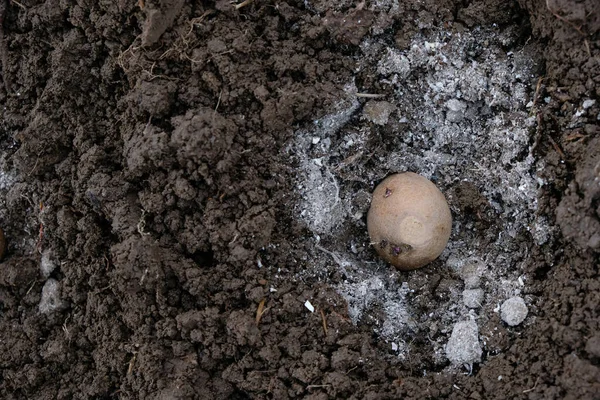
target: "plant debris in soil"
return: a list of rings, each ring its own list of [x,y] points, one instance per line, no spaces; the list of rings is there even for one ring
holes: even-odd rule
[[[385,98],[372,99],[360,104],[355,95],[366,90],[356,88],[354,81],[347,83],[347,101],[339,104],[339,111],[314,122],[315,129],[301,130],[291,151],[304,173],[297,185],[303,200],[298,207],[298,215],[314,233],[313,268],[300,274],[312,273],[338,288],[349,305],[349,315],[355,324],[366,320],[405,359],[408,352],[417,353],[422,360],[430,358],[434,368],[443,367],[448,361],[444,349],[453,325],[462,320],[477,319],[480,325],[490,327],[481,337],[482,344],[497,332],[499,306],[507,298],[520,294],[528,279],[522,268],[533,245],[542,245],[552,238],[553,231],[544,218],[537,215],[537,192],[545,182],[535,172],[544,167],[543,162],[536,163],[531,151],[530,134],[535,124],[535,115],[532,111],[535,92],[538,49],[532,46],[516,47],[515,27],[455,33],[446,30],[429,37],[416,36],[402,51],[369,38],[361,46],[362,59],[372,61],[358,64],[358,75],[379,76],[380,91],[388,93]],[[452,239],[440,261],[429,267],[409,274],[392,271],[375,258],[366,233],[365,218],[373,185],[391,172],[408,171],[419,173],[436,182],[448,195],[455,217]],[[342,282],[328,282],[327,276],[333,275],[340,269]],[[409,348],[420,336],[423,341],[415,348]],[[467,299],[473,292],[478,296],[473,302]],[[513,45],[514,51],[502,50],[508,44]],[[488,352],[498,352],[484,346]]]

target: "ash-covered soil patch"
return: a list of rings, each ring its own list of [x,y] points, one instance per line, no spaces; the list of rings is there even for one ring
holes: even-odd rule
[[[500,305],[509,298],[520,294],[532,277],[524,271],[532,246],[542,245],[553,239],[555,228],[536,212],[538,192],[545,183],[537,174],[545,165],[532,154],[532,136],[536,123],[534,104],[542,100],[536,92],[541,63],[539,47],[521,42],[517,26],[500,28],[491,26],[468,30],[446,30],[428,35],[417,34],[402,48],[388,46],[382,39],[368,38],[361,43],[356,78],[346,86],[346,95],[337,105],[338,111],[313,122],[314,127],[298,131],[290,152],[304,172],[296,185],[303,199],[296,208],[296,216],[305,222],[314,234],[310,269],[299,275],[313,274],[336,287],[348,302],[350,316],[354,323],[372,325],[374,330],[402,360],[415,353],[423,362],[423,369],[444,367],[448,360],[446,346],[454,325],[461,321],[474,320],[480,328],[479,343],[475,332],[476,356],[450,357],[459,365],[481,361],[481,354],[497,354],[501,349],[494,345],[494,336],[501,335]],[[419,271],[399,273],[377,260],[366,232],[365,219],[373,186],[388,174],[406,171],[417,172],[434,181],[447,197],[454,215],[453,235],[439,261]],[[369,87],[356,85],[366,77],[379,82],[376,93]],[[534,308],[538,299],[526,295],[526,304]]]

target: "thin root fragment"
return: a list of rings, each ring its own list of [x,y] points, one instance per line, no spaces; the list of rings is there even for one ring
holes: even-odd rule
[[[363,98],[381,98],[386,96],[383,94],[362,93],[356,93],[356,97]]]
[[[325,336],[327,336],[328,332],[328,328],[326,318],[323,309],[320,309],[320,312],[322,320],[322,324]]]
[[[255,322],[258,326],[263,315],[268,309],[269,308],[265,308],[266,299],[262,299],[258,306],[256,313]]]
[[[246,0],[241,3],[237,4],[234,6],[236,10],[237,10],[250,4],[255,0]]]

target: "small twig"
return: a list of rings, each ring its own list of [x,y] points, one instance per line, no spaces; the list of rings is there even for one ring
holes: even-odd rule
[[[347,266],[351,266],[352,264],[348,262],[341,260],[338,255],[332,252],[317,244],[316,243],[315,248],[331,256],[334,260],[340,267],[344,268]]]
[[[137,351],[133,356],[129,363],[128,372],[127,370],[127,375],[130,375],[132,373],[137,356]]]
[[[66,323],[65,322],[62,326],[62,329],[65,334],[65,335],[68,339],[70,337],[70,333],[67,327]]]
[[[332,386],[329,384],[323,384],[325,385],[308,385],[306,388],[307,390],[315,388],[323,388]]]
[[[263,314],[268,310],[264,308],[266,300],[267,299],[262,299],[259,304],[256,313],[256,325],[259,325],[261,319],[263,315]]]
[[[537,384],[538,386],[539,380],[540,378],[538,377],[535,382],[534,386],[531,388],[523,391],[523,393],[527,393],[533,391],[535,388],[536,390]]]
[[[196,64],[200,64],[204,63],[204,61],[198,60],[193,59],[186,54],[181,55],[186,59],[190,61],[191,63]]]
[[[356,97],[363,98],[378,98],[385,97],[385,95],[384,94],[380,94],[362,93],[356,93]]]
[[[566,137],[566,139],[564,140],[571,142],[571,141],[575,141],[579,139],[584,138],[587,136],[582,134],[578,131],[576,131],[571,133]]]
[[[581,31],[581,26],[579,27],[572,22],[567,19],[566,18],[559,15],[558,12],[552,9],[549,4],[549,0],[546,0],[546,6],[549,12],[553,14],[557,19],[566,23],[576,30],[581,36],[586,37],[587,35],[583,33],[582,29]]]
[[[13,3],[23,9],[23,10],[27,11],[27,9],[24,5],[19,2],[15,0],[11,0],[11,3]]]
[[[324,330],[325,335],[326,337],[328,333],[328,329],[325,315],[322,309],[320,309],[320,313],[322,318],[323,331]]]
[[[144,284],[143,283],[148,273],[149,269],[147,267],[141,277],[140,282],[140,286]]]
[[[29,205],[32,209],[35,208],[35,204],[34,204],[33,200],[32,200],[28,197],[22,194],[19,196],[24,199],[28,202]]]
[[[129,72],[132,66],[130,64],[129,68],[125,67],[125,63],[129,64],[130,63],[129,62],[125,60],[126,55],[130,53],[132,59],[135,55],[135,51],[141,48],[141,44],[140,46],[135,46],[136,42],[138,42],[138,39],[141,39],[141,34],[136,37],[128,47],[128,48],[123,51],[118,55],[117,59],[117,63],[125,72]]]
[[[356,366],[352,368],[347,371],[346,372],[345,374],[347,375],[351,372],[357,369],[359,367],[357,366]]]
[[[246,0],[241,3],[237,4],[234,6],[236,10],[240,10],[239,9],[248,5],[252,3],[255,0]]]
[[[344,168],[352,164],[362,157],[363,153],[363,151],[358,151],[358,152],[348,157],[340,162],[333,170],[333,171],[338,172],[342,170]]]
[[[70,344],[71,339],[70,332],[68,328],[67,324],[71,317],[69,314],[63,323],[62,328],[64,333]]]
[[[588,57],[592,57],[588,39],[586,39],[588,38],[584,39],[584,44],[586,48],[587,54],[588,52]]]
[[[33,167],[27,174],[28,177],[32,175],[31,174],[36,170],[39,160],[40,156],[41,152],[40,155],[39,153],[36,159],[36,161]]]
[[[543,80],[546,78],[544,77],[540,77],[538,80],[536,87],[536,88],[533,101],[533,106],[535,106],[538,100],[539,96],[539,94]]]
[[[195,25],[199,25],[205,18],[215,13],[216,13],[216,11],[211,9],[206,11],[199,17],[194,18],[190,20],[190,28],[187,34],[186,33],[186,38],[191,34],[193,30]]]
[[[352,322],[350,318],[339,313],[335,311],[332,311],[332,315],[333,314],[337,315],[340,319],[348,323],[350,323]]]
[[[548,138],[550,142],[554,148],[563,160],[567,161],[567,158],[565,154],[560,147],[554,140],[551,136],[548,136]]]
[[[219,94],[217,103],[214,111],[217,112],[217,110],[219,106],[221,101],[222,93],[223,91],[221,90]]]
[[[31,291],[35,285],[36,281],[37,280],[33,280],[33,281],[30,287],[26,293],[27,296]]]
[[[103,288],[99,289],[98,290],[96,294],[98,294],[104,292],[106,290],[111,288],[113,286],[111,285],[107,286]]]
[[[216,105],[211,119],[211,123],[214,123],[214,119],[216,114],[217,114],[217,110],[220,104],[223,91],[222,88],[219,94],[218,99],[218,100]]]
[[[149,75],[149,81],[153,81],[155,79],[159,78],[173,81],[177,81],[180,79],[160,74],[156,75],[153,71],[156,64],[156,62],[153,62],[149,70],[145,69],[141,71]]]
[[[150,235],[150,233],[145,231],[146,223],[146,212],[143,208],[141,211],[141,215],[137,225],[137,229],[138,233],[142,236],[146,236]]]

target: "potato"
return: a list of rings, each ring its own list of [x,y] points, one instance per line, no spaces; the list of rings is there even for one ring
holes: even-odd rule
[[[371,241],[377,252],[383,259],[401,270],[411,270],[419,268],[436,259],[443,251],[450,237],[452,225],[452,216],[445,197],[441,192],[432,182],[420,175],[410,172],[391,175],[384,180],[375,188],[367,219],[367,226]]]

